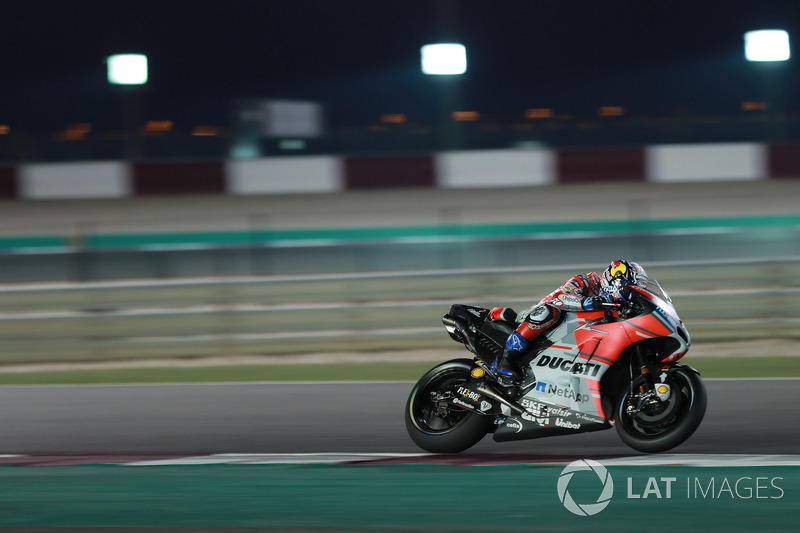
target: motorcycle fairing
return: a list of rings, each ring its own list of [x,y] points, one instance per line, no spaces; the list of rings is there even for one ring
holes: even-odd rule
[[[525,384],[530,388],[521,401],[539,402],[576,413],[607,419],[602,400],[600,383],[607,370],[618,361],[621,354],[634,343],[651,339],[658,339],[659,347],[668,346],[662,358],[664,362],[675,362],[689,350],[688,336],[671,303],[661,298],[653,292],[644,289],[634,288],[643,296],[642,301],[650,308],[640,315],[624,319],[613,313],[603,311],[566,313],[563,321],[546,334],[552,344],[537,354],[529,363],[529,378]]]
[[[535,356],[529,364],[530,374],[535,381],[523,399],[549,404],[557,408],[573,410],[605,419],[600,392],[600,381],[603,375],[630,342],[620,329],[620,322],[601,323],[606,320],[603,312],[565,313],[565,319],[546,335],[553,344]]]
[[[507,416],[496,429],[493,436],[494,440],[498,442],[531,439],[541,437],[603,430],[611,427],[610,423],[604,418],[574,410],[562,408],[557,405],[525,398],[520,403],[529,411],[519,416]]]

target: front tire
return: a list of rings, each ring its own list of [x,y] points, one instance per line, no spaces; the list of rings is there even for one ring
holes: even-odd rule
[[[690,368],[682,367],[671,371],[668,383],[672,390],[669,398],[655,407],[632,413],[627,412],[632,390],[636,390],[643,380],[641,376],[636,378],[621,396],[615,412],[615,427],[620,437],[627,445],[636,450],[647,453],[660,453],[676,447],[690,437],[701,423],[707,407],[707,395],[705,387],[699,375]]]
[[[456,453],[466,450],[481,440],[492,428],[492,420],[490,416],[482,416],[454,406],[443,400],[438,402],[432,399],[430,395],[450,390],[454,387],[467,381],[472,367],[472,361],[468,359],[456,359],[438,365],[422,376],[412,389],[405,408],[405,423],[409,436],[420,448],[433,453]]]

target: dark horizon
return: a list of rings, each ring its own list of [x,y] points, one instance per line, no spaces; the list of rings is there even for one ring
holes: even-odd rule
[[[217,124],[229,121],[233,102],[243,98],[321,101],[330,119],[337,123],[375,121],[382,113],[401,113],[418,118],[437,113],[439,84],[453,82],[424,76],[419,69],[419,47],[428,43],[454,40],[467,45],[468,72],[457,81],[460,107],[489,114],[522,114],[526,108],[545,107],[576,114],[591,113],[603,105],[624,106],[629,113],[666,114],[736,111],[744,100],[763,100],[759,70],[766,66],[747,63],[743,55],[743,32],[754,29],[783,28],[794,38],[800,7],[796,2],[620,2],[586,5],[521,1],[486,2],[469,0],[437,2],[410,1],[399,4],[355,0],[194,2],[189,10],[183,3],[145,0],[120,10],[119,4],[91,1],[77,2],[5,2],[0,11],[8,27],[0,38],[4,52],[0,57],[4,96],[0,111],[0,123],[22,130],[51,131],[73,121],[110,125],[118,119],[118,90],[107,83],[105,58],[113,53],[138,52],[149,55],[150,79],[142,94],[145,119]],[[780,65],[787,95],[799,84],[795,59]],[[789,98],[786,108],[795,110],[797,103]]]

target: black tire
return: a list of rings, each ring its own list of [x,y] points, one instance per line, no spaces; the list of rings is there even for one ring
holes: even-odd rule
[[[431,392],[449,389],[453,386],[467,381],[473,362],[468,359],[456,359],[439,364],[420,378],[411,391],[405,409],[405,424],[410,437],[420,448],[433,453],[456,453],[466,450],[481,440],[492,428],[492,417],[476,414],[458,407],[448,407],[442,416],[437,415],[437,407],[431,399]]]
[[[627,445],[636,450],[647,453],[660,453],[676,447],[690,437],[702,422],[707,406],[707,394],[704,384],[696,372],[688,368],[678,368],[670,373],[667,383],[671,386],[672,392],[669,399],[660,406],[655,412],[631,414],[626,412],[630,390],[636,390],[644,378],[638,376],[619,399],[615,414],[615,427],[620,437]]]

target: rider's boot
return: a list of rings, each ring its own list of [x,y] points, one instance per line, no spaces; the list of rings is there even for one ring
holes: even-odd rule
[[[528,341],[516,331],[509,336],[503,353],[494,364],[493,369],[498,377],[498,381],[503,385],[508,386],[522,380],[523,376],[517,360],[520,353],[524,351],[528,345]]]
[[[560,315],[560,311],[550,305],[538,305],[522,314],[522,320],[515,331],[508,337],[503,354],[493,365],[493,370],[498,378],[498,382],[502,385],[510,386],[523,379],[523,372],[519,365],[519,355],[527,350],[531,342],[535,340],[557,321]]]
[[[502,385],[511,385],[522,380],[523,378],[517,359],[519,352],[513,351],[506,349],[493,366],[495,367],[495,371]]]

